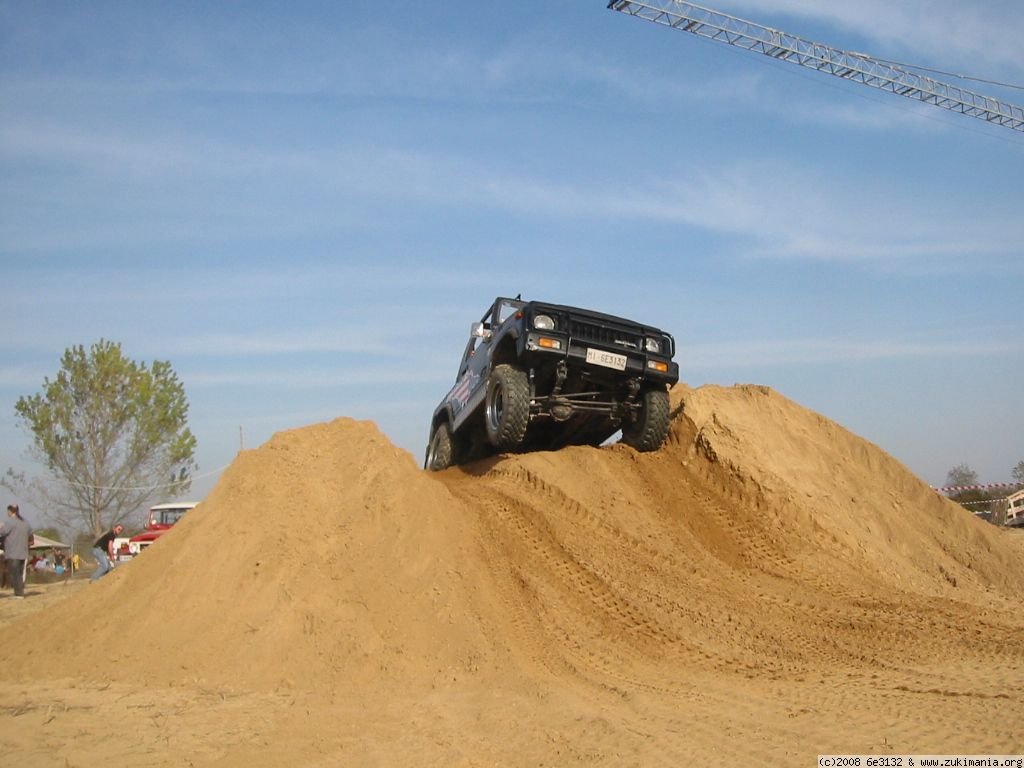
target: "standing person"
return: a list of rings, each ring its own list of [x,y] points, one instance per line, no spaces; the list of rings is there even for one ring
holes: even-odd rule
[[[14,592],[12,597],[16,599],[24,599],[24,589],[25,563],[28,557],[32,536],[32,529],[28,522],[21,517],[19,508],[15,503],[7,506],[8,519],[0,529],[0,536],[4,541],[4,555],[7,569]]]
[[[110,559],[113,555],[113,540],[123,532],[123,526],[117,524],[96,540],[92,552],[98,563],[98,567],[91,577],[90,581],[95,581],[107,573],[112,569]]]

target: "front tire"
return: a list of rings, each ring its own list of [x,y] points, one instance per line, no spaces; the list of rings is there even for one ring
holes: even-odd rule
[[[425,463],[425,468],[432,471],[440,471],[454,465],[456,461],[456,451],[455,440],[447,420],[437,426],[431,438]]]
[[[485,402],[485,424],[488,438],[492,445],[500,451],[514,450],[520,446],[524,439],[529,419],[530,396],[529,391],[529,380],[526,372],[512,365],[504,364],[495,367],[488,378]]]
[[[622,441],[639,451],[646,452],[657,450],[664,442],[668,434],[670,423],[670,411],[668,391],[661,388],[647,390],[641,393],[639,410],[635,415],[635,420],[622,424]]]

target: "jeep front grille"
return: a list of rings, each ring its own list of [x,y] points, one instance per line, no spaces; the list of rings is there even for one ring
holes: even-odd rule
[[[594,342],[613,347],[636,350],[641,350],[643,342],[643,336],[618,329],[595,325],[573,320],[570,324],[570,334],[575,340]]]

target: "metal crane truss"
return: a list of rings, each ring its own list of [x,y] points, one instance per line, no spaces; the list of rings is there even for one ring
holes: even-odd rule
[[[680,0],[610,0],[608,8],[676,29],[877,88],[1016,130],[1024,132],[1024,107],[1005,102],[929,78],[874,59],[862,53],[844,51]]]

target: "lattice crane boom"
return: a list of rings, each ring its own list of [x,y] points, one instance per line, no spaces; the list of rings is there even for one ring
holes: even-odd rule
[[[1024,132],[1024,107],[1006,102],[912,72],[891,63],[880,61],[861,53],[846,51],[811,41],[711,9],[680,0],[610,0],[608,8],[666,26],[853,81],[1019,131]]]

